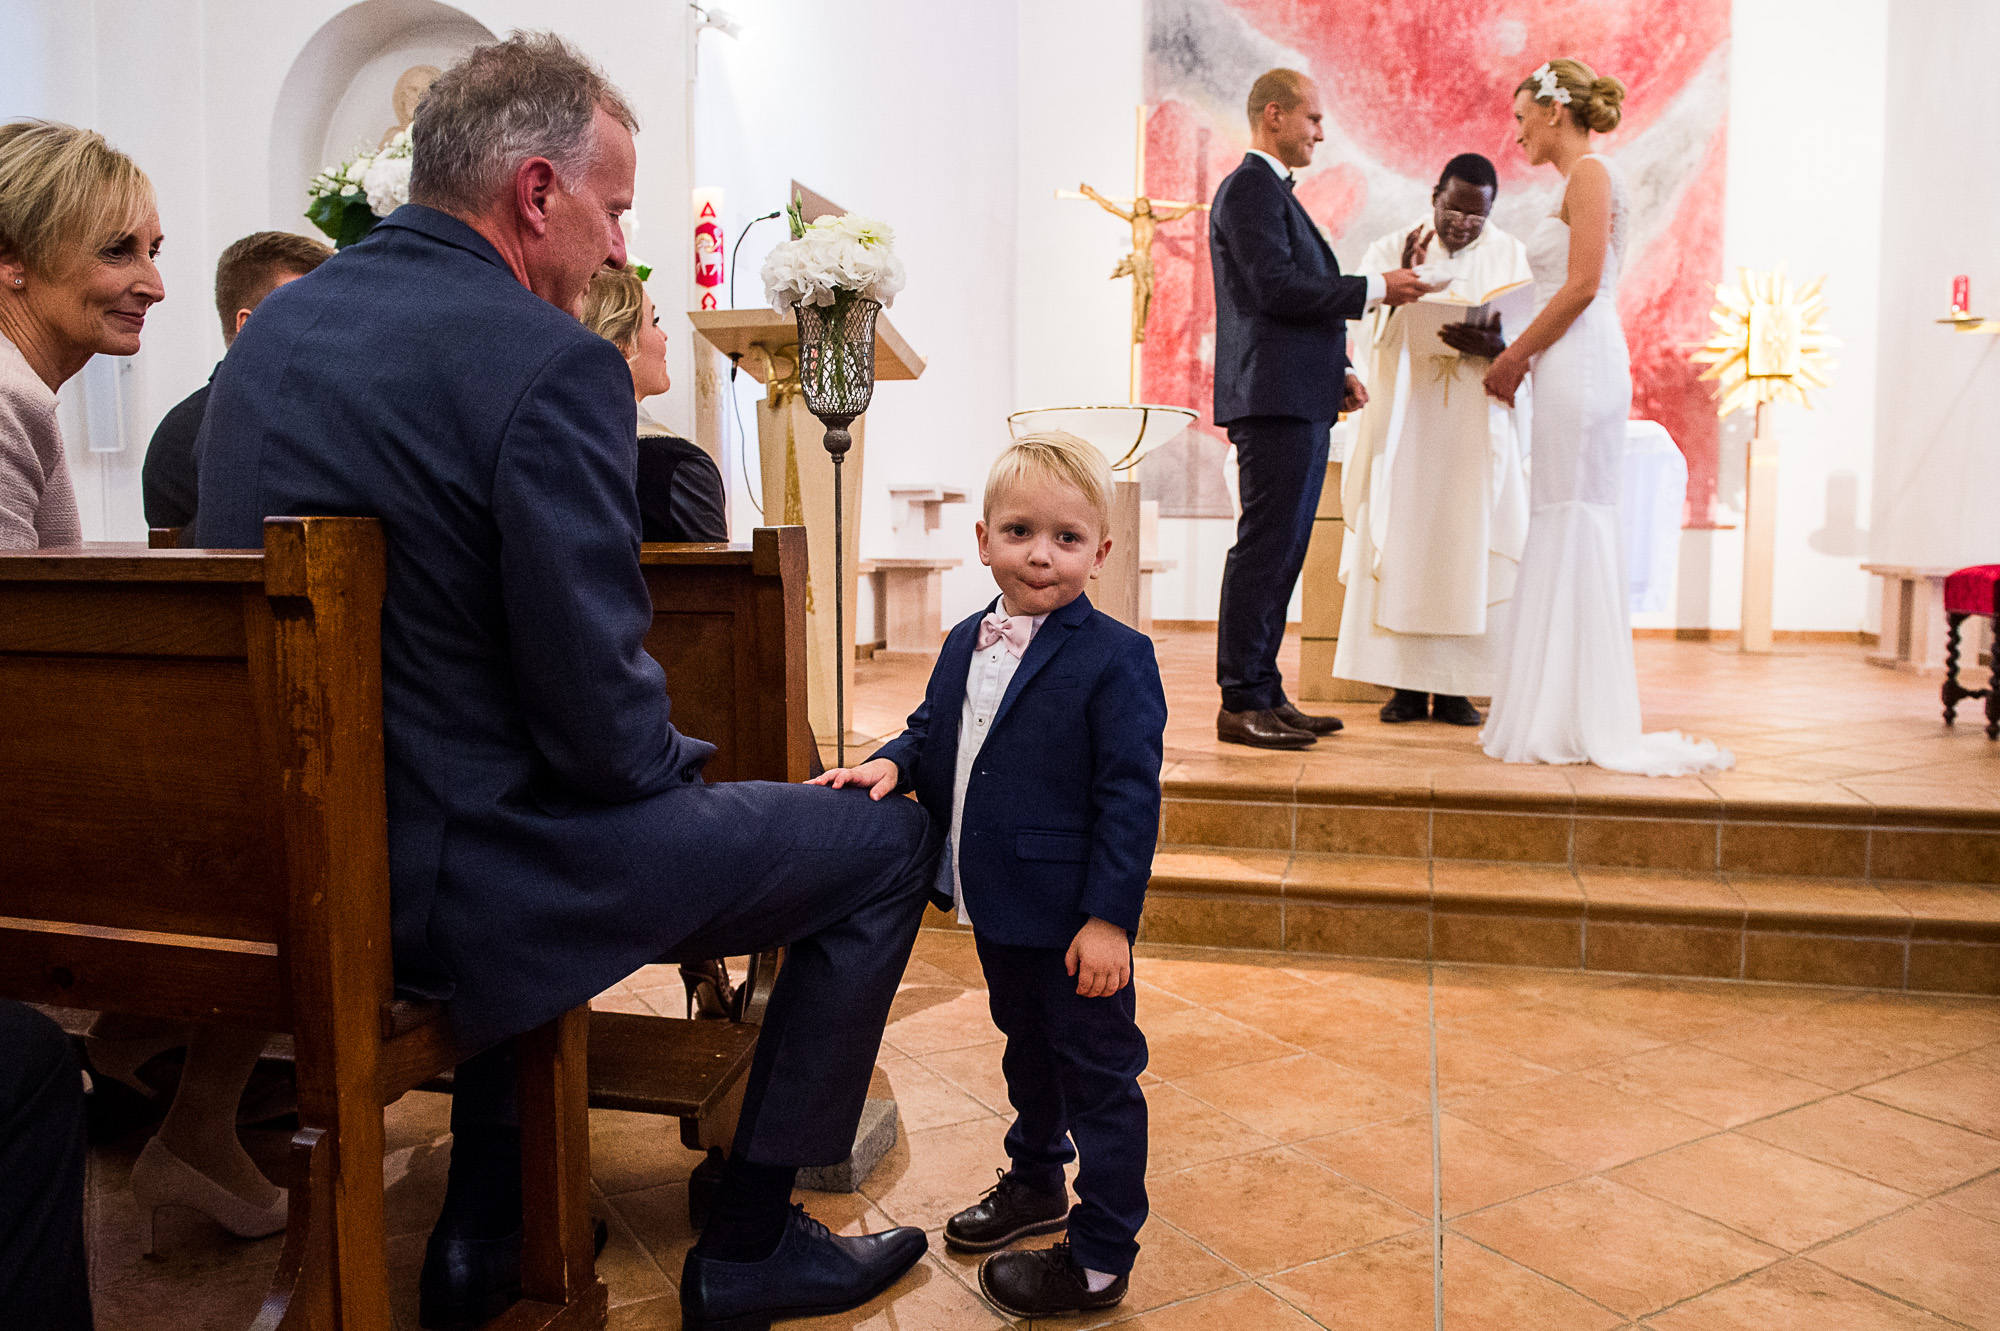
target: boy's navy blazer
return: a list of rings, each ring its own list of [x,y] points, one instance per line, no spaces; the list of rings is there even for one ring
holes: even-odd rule
[[[1258,155],[1250,154],[1218,186],[1212,201],[1209,229],[1216,314],[1214,369],[1214,419],[1219,426],[1252,416],[1282,416],[1314,421],[1336,420],[1345,396],[1347,321],[1364,316],[1368,285],[1366,277],[1342,274],[1333,250],[1286,183]]]
[[[1102,614],[1081,596],[1044,619],[1004,694],[969,780],[957,854],[964,897],[978,933],[993,943],[1066,949],[1089,916],[1137,932],[1158,833],[1165,701],[1151,639]],[[923,702],[910,717],[906,731],[877,753],[899,767],[898,790],[914,789],[922,805],[943,824],[949,826],[965,689],[983,610],[960,622],[947,637]]]

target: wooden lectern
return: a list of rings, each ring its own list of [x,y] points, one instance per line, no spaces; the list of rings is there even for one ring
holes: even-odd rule
[[[833,464],[822,443],[824,428],[806,407],[797,377],[798,334],[795,320],[768,309],[690,311],[688,316],[701,337],[767,389],[757,408],[763,515],[766,525],[804,525],[808,535],[807,614],[808,712],[817,741],[830,746],[839,729],[849,729],[850,717],[835,718],[835,668],[846,672],[846,697],[852,710],[853,645],[836,643],[834,606],[829,597],[834,559],[832,509]],[[860,519],[866,415],[852,423],[853,446],[843,466],[845,548],[843,553],[845,618],[851,632],[856,623]],[[917,379],[926,364],[893,327],[885,312],[876,320],[876,381]]]

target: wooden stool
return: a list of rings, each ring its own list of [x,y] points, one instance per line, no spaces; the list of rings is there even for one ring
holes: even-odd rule
[[[2000,739],[2000,564],[1967,567],[1948,575],[1943,586],[1947,628],[1945,655],[1945,678],[1942,688],[1945,724],[1953,725],[1957,703],[1965,698],[1985,699],[1986,735],[1989,740]],[[1991,675],[1987,689],[1968,689],[1958,683],[1961,626],[1969,616],[1990,616],[1995,624],[1994,644],[1991,650]]]

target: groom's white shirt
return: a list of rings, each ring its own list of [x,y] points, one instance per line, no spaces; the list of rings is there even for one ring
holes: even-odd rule
[[[1367,289],[1365,313],[1375,307],[1386,295],[1386,280],[1380,273],[1366,273]],[[1283,180],[1291,182],[1294,178],[1290,169],[1274,156],[1251,147],[1250,154],[1261,159]]]

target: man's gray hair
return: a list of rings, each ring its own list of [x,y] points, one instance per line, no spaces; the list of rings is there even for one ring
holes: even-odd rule
[[[505,40],[475,48],[435,80],[419,104],[412,125],[411,201],[451,213],[479,212],[487,207],[521,162],[536,157],[548,159],[567,186],[590,168],[595,141],[591,131],[596,110],[600,107],[630,131],[637,131],[637,120],[623,96],[594,64],[554,33],[516,32]]]

